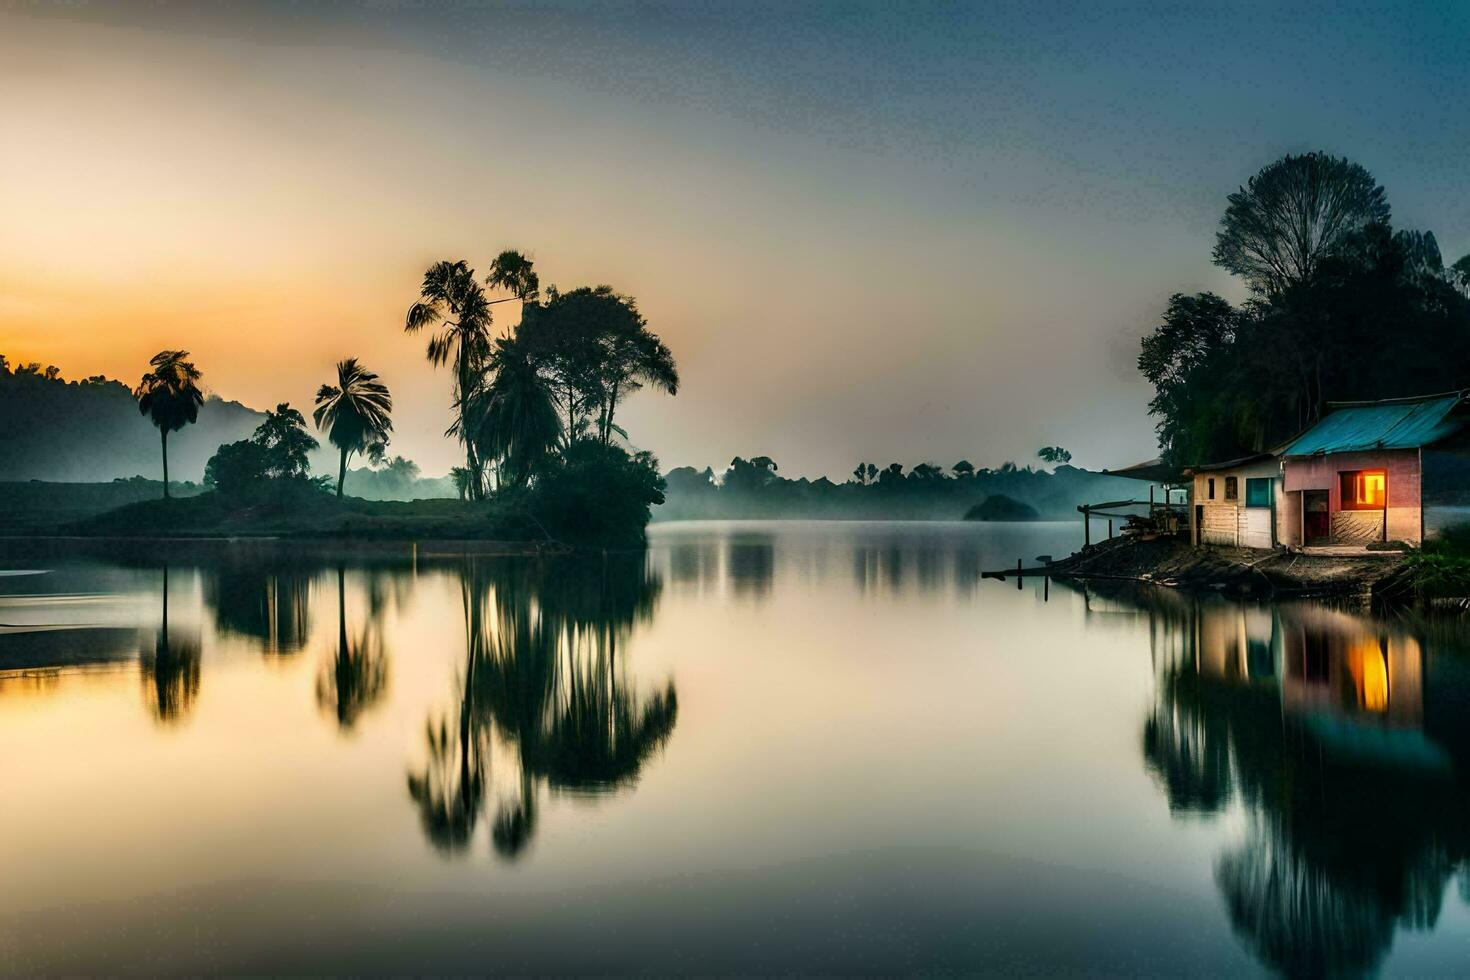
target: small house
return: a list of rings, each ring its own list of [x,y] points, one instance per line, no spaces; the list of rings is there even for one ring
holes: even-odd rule
[[[1375,542],[1400,541],[1417,546],[1449,520],[1426,520],[1426,513],[1441,507],[1440,519],[1451,514],[1470,489],[1470,412],[1465,391],[1440,395],[1366,402],[1329,403],[1325,417],[1287,444],[1281,453],[1284,478],[1284,540],[1290,546],[1365,545]]]
[[[1282,473],[1279,458],[1271,453],[1261,453],[1239,459],[1196,466],[1186,472],[1192,478],[1191,539],[1195,545],[1215,545],[1267,549],[1277,547],[1285,536],[1277,504],[1281,497]]]

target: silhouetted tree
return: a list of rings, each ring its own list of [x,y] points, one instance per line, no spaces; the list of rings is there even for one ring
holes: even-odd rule
[[[1228,199],[1229,205],[1221,220],[1214,251],[1215,263],[1242,277],[1253,292],[1262,296],[1278,296],[1313,279],[1323,259],[1353,233],[1372,223],[1387,224],[1391,213],[1383,189],[1366,169],[1346,159],[1315,152],[1298,156],[1288,155],[1264,168]]]
[[[968,478],[973,477],[975,470],[974,464],[967,460],[960,460],[951,467],[957,478]]]
[[[427,359],[437,367],[452,361],[455,380],[452,434],[458,435],[465,448],[467,469],[471,477],[470,498],[479,499],[483,494],[483,468],[475,449],[471,427],[465,424],[469,400],[489,353],[492,316],[489,303],[474,273],[465,261],[438,261],[426,271],[421,286],[420,299],[409,308],[405,321],[405,331],[415,333],[422,329],[433,328],[426,350]]]
[[[473,428],[472,437],[481,460],[497,460],[503,477],[513,486],[522,486],[529,480],[534,470],[557,444],[562,432],[561,422],[551,390],[526,344],[516,338],[499,338],[494,343],[487,363],[488,369],[482,376],[470,400],[468,417]]]
[[[1055,464],[1066,464],[1071,462],[1072,454],[1067,450],[1058,446],[1042,447],[1037,452],[1037,456],[1044,461]]]
[[[308,454],[320,447],[318,441],[311,436],[306,426],[306,421],[300,412],[283,402],[278,404],[274,411],[268,411],[265,419],[258,427],[251,439],[268,452],[268,477],[280,479],[303,479],[309,472]]]
[[[203,394],[198,385],[202,375],[188,357],[188,351],[161,351],[150,360],[152,370],[144,374],[135,392],[140,413],[145,414],[160,431],[162,451],[164,498],[169,498],[167,440],[168,434],[196,421]]]
[[[355,357],[337,363],[337,386],[323,385],[318,391],[313,419],[318,428],[327,430],[329,440],[340,452],[339,476],[336,495],[342,497],[349,455],[356,452],[364,453],[376,461],[381,459],[392,428],[391,420],[392,400],[387,387],[380,382],[377,375],[361,366]]]

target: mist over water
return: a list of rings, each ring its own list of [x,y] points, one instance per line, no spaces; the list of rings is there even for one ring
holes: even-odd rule
[[[574,560],[474,558],[405,547],[342,553],[258,544],[90,551],[7,544],[0,564],[0,730],[7,794],[0,826],[0,969],[11,972],[373,971],[934,971],[1209,972],[1455,972],[1470,934],[1466,760],[1470,758],[1470,659],[1450,630],[1307,604],[1241,605],[1215,599],[981,580],[982,571],[1076,548],[1077,525],[713,522],[656,526],[649,552]]]

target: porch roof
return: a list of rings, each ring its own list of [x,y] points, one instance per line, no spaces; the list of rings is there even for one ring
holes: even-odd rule
[[[1317,423],[1291,441],[1282,452],[1284,456],[1305,456],[1384,449],[1413,449],[1433,443],[1454,433],[1464,426],[1466,420],[1452,415],[1465,399],[1464,391],[1434,396],[1373,402],[1329,403],[1329,413]]]
[[[1140,480],[1152,483],[1179,485],[1186,482],[1181,468],[1165,465],[1159,457],[1117,469],[1104,469],[1101,474],[1109,476]]]

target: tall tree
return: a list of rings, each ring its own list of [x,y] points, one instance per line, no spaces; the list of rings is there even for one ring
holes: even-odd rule
[[[488,367],[470,405],[474,428],[473,437],[481,460],[497,459],[502,477],[515,486],[524,486],[542,460],[554,449],[562,434],[561,420],[551,391],[527,345],[516,338],[498,338],[493,345]]]
[[[465,447],[466,467],[471,477],[470,493],[473,500],[483,497],[483,468],[474,447],[471,427],[464,423],[469,400],[490,351],[492,317],[489,302],[468,263],[461,261],[438,261],[426,271],[421,286],[420,300],[409,308],[405,321],[405,332],[414,333],[426,328],[432,331],[426,350],[427,359],[437,367],[451,362],[455,377],[453,412],[454,420],[449,432],[458,436]]]
[[[1142,342],[1138,368],[1157,391],[1149,406],[1150,413],[1158,418],[1156,425],[1165,460],[1178,465],[1190,465],[1238,455],[1230,415],[1228,358],[1240,321],[1239,314],[1226,300],[1210,292],[1191,296],[1174,294],[1160,324]]]
[[[141,414],[147,415],[160,432],[162,452],[164,497],[169,498],[167,439],[170,432],[182,429],[184,425],[196,422],[203,395],[198,383],[203,375],[188,359],[188,351],[166,351],[156,354],[150,361],[151,370],[143,376],[134,393]]]
[[[1298,156],[1288,155],[1264,168],[1228,198],[1229,205],[1221,220],[1213,255],[1215,263],[1241,277],[1258,296],[1280,296],[1293,287],[1310,282],[1324,260],[1348,236],[1370,224],[1387,224],[1391,215],[1384,190],[1366,169],[1346,159],[1315,152]]]
[[[376,374],[361,366],[356,358],[348,358],[337,363],[337,386],[324,385],[318,390],[313,418],[318,428],[327,431],[329,441],[340,450],[339,478],[336,492],[338,497],[342,497],[348,460],[353,452],[366,453],[375,463],[381,459],[392,429],[391,419],[392,401],[389,391]]]
[[[648,385],[675,395],[680,381],[672,354],[658,336],[650,331],[634,300],[603,285],[560,293],[551,288],[547,303],[527,308],[517,334],[548,378],[565,420],[563,435],[566,444],[589,433],[607,445],[618,430],[614,417],[619,403],[631,392]]]

